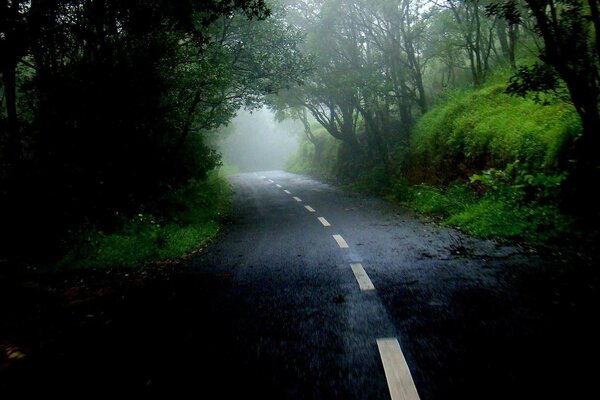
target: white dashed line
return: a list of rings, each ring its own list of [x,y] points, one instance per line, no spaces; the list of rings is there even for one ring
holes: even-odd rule
[[[268,181],[271,183],[275,183],[273,180],[269,179]]]
[[[316,212],[311,206],[305,205],[304,207],[310,212]]]
[[[323,226],[328,227],[332,225],[323,217],[318,217],[318,219],[321,223]]]
[[[341,235],[337,234],[338,235],[333,235],[333,237],[341,249],[345,249],[350,247],[348,245],[347,243],[342,237]]]
[[[278,184],[276,184],[276,187],[281,188],[282,188],[282,186]]]
[[[291,192],[287,190],[284,190],[285,193],[289,195],[291,195]]]
[[[261,176],[261,179],[266,179],[266,176]]]
[[[296,196],[292,197],[298,202],[302,202],[302,200],[298,197],[294,197]]]
[[[379,338],[377,343],[387,381],[390,394],[392,400],[420,400],[415,386],[409,369],[397,339],[395,338]]]
[[[363,267],[361,263],[351,263],[350,265],[356,279],[359,285],[360,291],[365,291],[374,290],[375,288],[372,282]]]

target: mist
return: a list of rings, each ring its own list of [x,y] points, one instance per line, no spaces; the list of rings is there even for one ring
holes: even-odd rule
[[[250,112],[244,110],[240,111],[227,128],[223,130],[216,144],[223,157],[223,161],[226,166],[236,167],[242,172],[246,172],[266,170],[282,170],[286,161],[292,154],[296,152],[299,145],[298,135],[303,126],[298,121],[285,121],[281,123],[275,121],[274,114],[269,110],[264,108],[256,111]]]

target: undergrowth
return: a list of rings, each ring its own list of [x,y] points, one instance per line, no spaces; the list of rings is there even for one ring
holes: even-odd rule
[[[542,173],[532,174],[517,163],[511,163],[504,170],[489,169],[478,175],[473,175],[468,183],[455,183],[446,187],[436,187],[424,184],[411,186],[405,179],[394,184],[391,199],[400,201],[404,205],[418,212],[437,216],[443,224],[455,227],[479,237],[504,239],[514,241],[520,241],[534,245],[555,243],[567,236],[572,236],[572,218],[560,212],[557,199],[565,175],[546,175]]]
[[[159,215],[144,213],[131,217],[122,217],[118,229],[111,232],[104,232],[89,228],[77,234],[77,239],[69,252],[56,264],[57,268],[126,267],[137,267],[153,262],[180,258],[200,248],[217,234],[221,221],[228,212],[229,204],[229,186],[219,173],[213,171],[205,181],[192,180],[185,186],[173,191],[161,201],[163,212]]]

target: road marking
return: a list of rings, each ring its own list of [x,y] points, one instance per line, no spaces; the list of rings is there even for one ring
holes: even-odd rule
[[[291,195],[291,192],[287,190],[285,190],[283,191],[289,195]]]
[[[266,179],[266,176],[261,176],[261,179]]]
[[[276,184],[276,187],[281,188],[282,188],[282,186],[278,184]]]
[[[294,197],[296,196],[292,197],[298,202],[302,202],[302,200],[298,197]]]
[[[318,217],[318,220],[321,222],[323,226],[328,227],[332,225],[323,217]]]
[[[381,338],[376,340],[387,381],[390,394],[392,400],[419,400],[419,396],[416,389],[415,385],[398,341],[396,338]]]
[[[304,207],[310,212],[316,212],[311,206],[305,205]]]
[[[349,247],[347,243],[342,237],[341,235],[337,234],[338,235],[333,235],[333,237],[341,249],[349,248]]]
[[[275,183],[273,180],[269,179],[268,181],[271,183]]]
[[[363,267],[361,263],[351,263],[350,265],[352,270],[359,285],[360,290],[363,291],[374,290],[375,288],[372,282]]]

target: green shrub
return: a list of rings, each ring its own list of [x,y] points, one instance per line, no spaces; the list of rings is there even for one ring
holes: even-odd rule
[[[164,211],[159,215],[142,214],[122,219],[121,227],[113,232],[107,233],[91,229],[79,233],[79,239],[63,259],[57,263],[57,267],[64,268],[115,267],[136,267],[155,261],[180,258],[200,247],[217,234],[219,227],[219,220],[228,212],[229,186],[215,171],[204,181],[192,180],[186,185],[171,192],[161,203],[161,207]]]
[[[315,176],[328,180],[336,179],[338,176],[338,155],[341,143],[335,139],[322,127],[313,128],[313,134],[318,142],[321,149],[319,156],[315,155],[315,145],[308,140],[303,134],[300,139],[300,145],[298,151],[287,160],[284,167],[286,171],[290,172]]]
[[[466,187],[459,184],[452,185],[445,189],[438,188],[423,184],[412,187],[409,204],[415,210],[422,213],[433,214],[443,217],[447,217],[463,210],[473,201],[475,194]]]
[[[557,199],[565,174],[549,175],[538,172],[529,172],[528,168],[518,163],[511,163],[503,170],[489,169],[471,177],[469,184],[455,183],[445,188],[429,186],[424,184],[413,186],[403,182],[394,187],[396,191],[396,199],[416,211],[441,217],[443,224],[456,227],[468,233],[487,238],[498,238],[523,241],[530,244],[541,244],[551,242],[572,234],[571,230],[572,222],[571,218],[561,213],[557,206]]]
[[[547,243],[560,238],[569,233],[570,219],[560,213],[555,206],[547,205],[518,205],[511,201],[506,201],[502,199],[484,198],[466,207],[462,212],[450,216],[444,221],[446,224],[457,227],[469,233],[486,238],[501,238],[515,240],[522,240],[531,244]]]
[[[489,168],[500,168],[516,160],[529,164],[534,170],[556,170],[562,161],[561,157],[564,149],[581,131],[579,120],[575,111],[571,105],[557,101],[549,105],[540,105],[530,100],[510,96],[504,93],[505,85],[494,85],[474,91],[457,92],[448,96],[447,100],[426,113],[418,122],[412,132],[407,164],[411,181],[447,182],[457,178],[465,179],[474,172]]]

